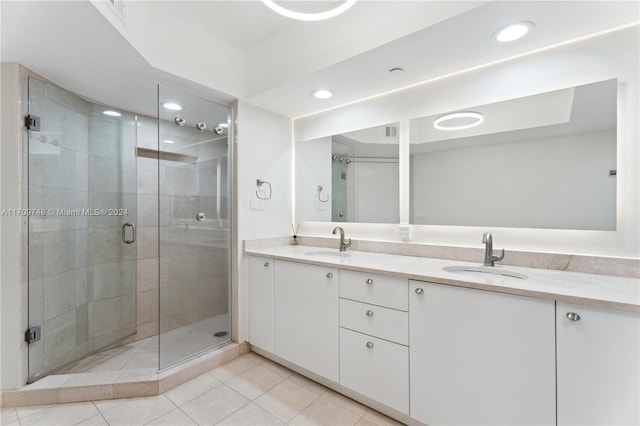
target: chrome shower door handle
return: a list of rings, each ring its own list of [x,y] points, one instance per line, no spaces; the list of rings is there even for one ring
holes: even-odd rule
[[[134,224],[130,222],[126,223],[122,226],[122,241],[127,244],[131,244],[135,242],[136,240],[136,228]],[[127,228],[131,228],[132,232],[131,233],[131,237],[129,240],[127,237]]]

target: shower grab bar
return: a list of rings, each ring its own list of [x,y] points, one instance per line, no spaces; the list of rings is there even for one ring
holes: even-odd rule
[[[130,222],[126,223],[122,226],[122,241],[127,244],[131,244],[135,242],[136,240],[136,228],[134,224]],[[126,236],[126,230],[129,226],[132,230],[132,235],[131,239],[127,239]]]
[[[261,188],[263,184],[265,184],[269,186],[268,196],[262,197],[259,192],[260,191],[256,190],[256,197],[261,200],[267,200],[271,199],[272,194],[272,190],[270,182],[258,179],[256,181],[256,186]]]

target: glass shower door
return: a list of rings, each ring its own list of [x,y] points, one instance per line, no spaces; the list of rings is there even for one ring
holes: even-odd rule
[[[34,126],[29,130],[28,147],[29,166],[28,173],[28,258],[29,324],[32,340],[29,344],[28,380],[33,381],[135,333],[136,321],[136,255],[135,232],[136,204],[136,117],[88,102],[56,86],[31,78],[28,83],[28,112]]]
[[[195,356],[202,352],[230,341],[231,335],[230,294],[231,267],[230,164],[228,129],[230,111],[228,107],[163,87],[159,87],[159,167],[160,269],[160,332],[159,359],[160,369]]]

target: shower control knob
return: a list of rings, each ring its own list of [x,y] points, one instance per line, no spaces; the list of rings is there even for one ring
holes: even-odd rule
[[[201,212],[196,215],[197,222],[198,221],[204,221],[206,219],[206,215],[203,213]]]
[[[197,122],[196,125],[197,129],[201,131],[204,131],[206,128],[207,127],[205,122]]]

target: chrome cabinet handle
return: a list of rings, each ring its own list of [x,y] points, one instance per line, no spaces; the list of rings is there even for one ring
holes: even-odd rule
[[[421,288],[416,288],[415,291],[416,294],[420,295],[424,293],[424,290]]]
[[[372,341],[371,343],[370,341],[366,343],[366,347],[370,349],[371,347],[372,349],[374,345]]]
[[[270,263],[269,262],[265,262],[264,265],[264,267],[269,267]]]
[[[372,310],[368,310],[365,312],[366,316],[370,317],[373,316],[374,312]]]
[[[332,272],[328,272],[326,275],[327,278],[331,278],[333,277],[333,273]]]
[[[131,244],[135,242],[136,240],[136,228],[134,224],[130,222],[126,223],[122,226],[122,241],[127,244]],[[132,235],[130,239],[126,239],[126,229],[131,227],[132,231]]]
[[[373,284],[373,280],[372,279],[368,279],[365,281],[367,285],[371,285]]]
[[[572,321],[576,321],[580,320],[580,316],[576,313],[572,312],[570,312],[566,314],[566,316],[567,318]]]

